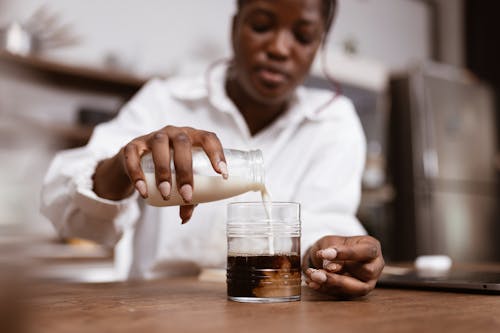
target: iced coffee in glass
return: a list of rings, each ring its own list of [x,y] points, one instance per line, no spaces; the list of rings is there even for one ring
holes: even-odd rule
[[[227,235],[228,243],[227,276],[227,287],[228,299],[235,301],[260,303],[294,301],[300,300],[301,286],[300,241],[300,207],[299,203],[281,202],[248,202],[246,203],[232,203],[228,205]]]

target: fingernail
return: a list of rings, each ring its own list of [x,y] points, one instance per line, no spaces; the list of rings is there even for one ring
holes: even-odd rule
[[[325,259],[327,259],[332,260],[336,258],[337,254],[337,250],[333,248],[326,248],[328,249],[321,250],[319,251],[319,255]]]
[[[321,286],[317,283],[315,282],[311,282],[307,285],[311,288],[315,290],[319,289],[320,287]]]
[[[222,176],[224,179],[228,179],[228,172],[227,165],[224,161],[220,161],[218,164],[218,166],[221,172]]]
[[[325,268],[332,263],[330,260],[324,259],[323,260],[322,267]]]
[[[327,279],[327,277],[325,273],[319,270],[317,270],[311,274],[311,278],[314,282],[321,283],[325,282]]]
[[[137,182],[136,180],[135,186],[138,191],[143,198],[147,198],[147,196],[148,196],[146,183],[142,180],[138,180]]]
[[[166,181],[162,181],[158,186],[158,187],[163,198],[166,201],[170,199],[171,187],[170,183]]]
[[[333,263],[329,263],[331,264],[326,265],[324,268],[330,271],[335,271],[339,270],[340,265]]]
[[[186,184],[180,188],[179,192],[184,201],[187,203],[191,202],[193,193],[192,185]]]
[[[311,268],[307,268],[309,269],[306,269],[306,274],[310,275],[317,270],[312,268]]]

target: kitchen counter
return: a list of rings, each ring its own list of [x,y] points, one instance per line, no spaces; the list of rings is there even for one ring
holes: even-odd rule
[[[78,284],[47,282],[37,282],[34,286],[26,317],[29,323],[27,332],[149,332],[327,332],[496,332],[500,332],[500,296],[389,289],[376,289],[367,297],[349,301],[334,300],[303,287],[302,301],[297,302],[266,304],[246,304],[226,300],[226,285],[220,282],[202,282],[193,277],[140,282],[85,284]]]

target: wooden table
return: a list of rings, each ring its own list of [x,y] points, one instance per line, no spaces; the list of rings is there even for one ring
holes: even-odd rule
[[[224,283],[214,282],[200,282],[195,277],[141,282],[97,284],[37,283],[35,296],[28,302],[33,305],[26,316],[29,326],[28,332],[139,332],[143,333],[164,332],[274,332],[442,332],[500,332],[500,296],[388,289],[376,289],[367,297],[351,301],[331,300],[304,287],[301,302],[265,304],[246,304],[226,300],[226,288]]]

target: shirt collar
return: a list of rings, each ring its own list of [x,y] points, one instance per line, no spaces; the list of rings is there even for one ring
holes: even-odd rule
[[[171,87],[172,94],[175,98],[189,102],[198,100],[207,99],[214,108],[219,111],[241,116],[237,108],[231,99],[227,95],[225,85],[228,66],[228,61],[221,61],[211,65],[202,76],[187,78],[183,77],[175,79],[175,83]],[[330,113],[325,110],[321,111],[323,106],[327,106],[333,95],[323,93],[316,96],[312,96],[309,90],[299,85],[292,99],[290,106],[286,112],[276,120],[275,127],[285,127],[292,123],[298,123],[304,120],[318,121],[327,118],[331,118]],[[336,103],[334,101],[330,104]]]

